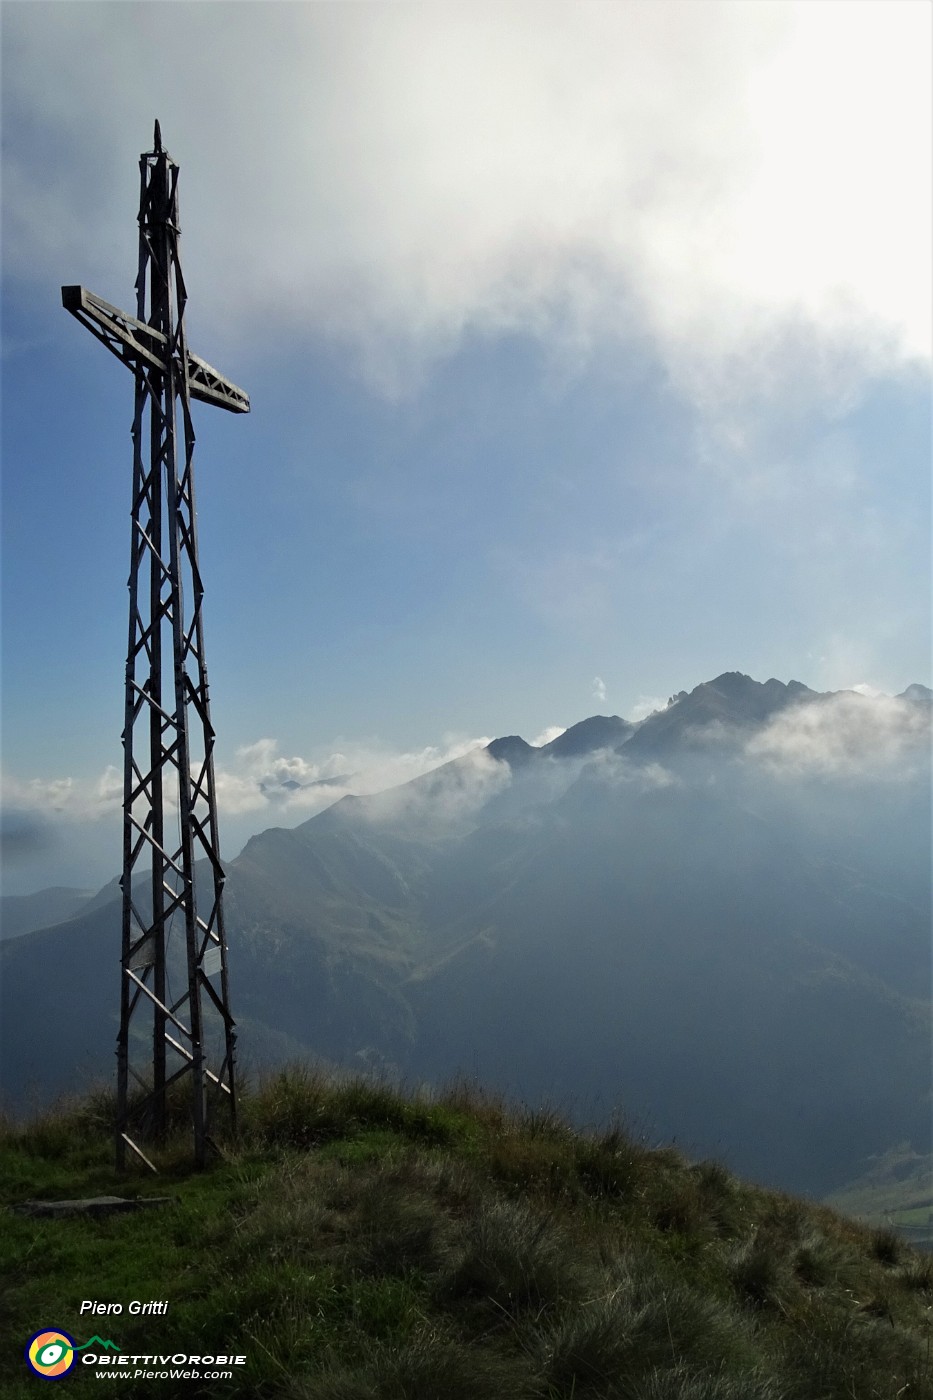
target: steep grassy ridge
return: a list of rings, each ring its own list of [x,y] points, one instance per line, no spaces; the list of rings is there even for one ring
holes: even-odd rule
[[[3,1132],[0,1145],[3,1203],[109,1192],[175,1195],[168,1208],[98,1219],[5,1217],[0,1235],[0,1349],[5,1397],[34,1396],[36,1384],[21,1358],[25,1340],[41,1327],[61,1327],[81,1341],[97,1330],[126,1352],[235,1351],[249,1358],[229,1381],[183,1383],[185,1395],[264,1396],[295,1400],[734,1400],[922,1400],[933,1396],[933,1263],[889,1232],[867,1229],[800,1200],[742,1183],[714,1162],[690,1163],[671,1149],[652,1149],[620,1131],[578,1135],[552,1113],[517,1110],[463,1087],[430,1101],[407,1097],[382,1084],[335,1079],[295,1066],[244,1095],[240,1143],[222,1143],[209,1171],[190,1173],[182,1136],[160,1150],[160,1177],[113,1177],[105,1095]],[[124,1315],[90,1323],[77,1310],[83,1298],[124,1302]],[[129,1378],[118,1384],[122,1395],[175,1395],[180,1384]],[[165,1317],[129,1317],[129,1299],[168,1299]],[[68,1394],[90,1394],[103,1383],[79,1367],[64,1381]]]

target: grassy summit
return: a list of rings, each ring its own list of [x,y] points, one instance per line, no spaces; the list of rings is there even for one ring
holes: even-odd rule
[[[120,1394],[281,1397],[285,1400],[764,1400],[916,1400],[933,1396],[933,1258],[914,1251],[891,1232],[868,1230],[813,1204],[743,1183],[713,1162],[690,1163],[672,1149],[650,1149],[619,1130],[580,1135],[551,1113],[512,1109],[470,1088],[458,1087],[433,1100],[407,1097],[391,1088],[295,1066],[244,1094],[240,1143],[221,1144],[215,1165],[199,1175],[186,1168],[187,1139],[171,1139],[159,1155],[161,1175],[114,1177],[105,1096],[0,1132],[0,1176],[3,1204],[105,1193],[175,1195],[173,1207],[103,1218],[40,1219],[6,1214],[0,1234],[0,1344],[4,1397],[36,1396],[36,1381],[21,1358],[25,1342],[41,1327],[63,1328],[80,1343],[97,1333],[127,1352],[240,1352],[249,1359],[225,1381],[157,1381],[119,1377]],[[105,1381],[79,1366],[63,1380],[63,1395],[95,1393]],[[85,1299],[124,1303],[122,1316],[80,1317]],[[166,1316],[128,1316],[129,1300],[169,1300]]]

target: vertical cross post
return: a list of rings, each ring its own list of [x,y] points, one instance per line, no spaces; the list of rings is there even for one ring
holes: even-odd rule
[[[169,1090],[187,1079],[195,1163],[204,1165],[213,1115],[223,1105],[233,1130],[236,1126],[235,1028],[230,1009],[214,767],[215,732],[211,720],[204,641],[203,590],[198,555],[193,460],[195,439],[190,401],[198,399],[235,412],[249,412],[248,395],[188,350],[185,327],[186,291],[179,254],[178,166],[164,149],[156,121],[153,150],[140,156],[139,254],[135,316],[129,316],[79,286],[62,287],[64,306],[134,373],[135,387],[128,642],[125,681],[121,990],[117,1061],[116,1162],[123,1170],[128,1148],[151,1168],[141,1143],[162,1138],[168,1126]]]

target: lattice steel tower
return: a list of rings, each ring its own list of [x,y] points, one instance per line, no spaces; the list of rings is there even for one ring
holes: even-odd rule
[[[215,736],[210,716],[194,494],[192,398],[238,413],[249,412],[249,396],[187,349],[185,326],[186,290],[179,257],[178,166],[164,149],[156,121],[153,150],[140,156],[139,254],[135,316],[127,315],[79,286],[62,287],[63,305],[134,373],[135,387],[129,626],[125,697],[121,987],[116,1154],[119,1169],[125,1166],[127,1148],[152,1167],[137,1139],[160,1138],[166,1127],[166,1092],[177,1080],[190,1077],[195,1161],[204,1164],[211,1120],[222,1099],[232,1126],[236,1127],[235,1030],[230,1010],[213,755]],[[184,958],[175,957],[169,934],[184,923]]]

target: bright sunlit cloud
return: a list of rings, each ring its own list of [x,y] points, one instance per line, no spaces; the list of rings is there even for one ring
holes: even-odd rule
[[[907,0],[734,4],[687,0],[562,4],[229,5],[219,27],[213,5],[58,6],[43,25],[26,5],[7,11],[8,103],[58,141],[53,170],[6,161],[7,265],[21,277],[72,274],[109,289],[125,200],[126,144],[147,144],[139,113],[159,107],[168,143],[185,161],[183,207],[197,231],[187,255],[201,288],[198,316],[212,320],[211,336],[268,334],[277,326],[343,341],[373,381],[396,393],[425,362],[450,351],[465,333],[521,330],[556,340],[565,355],[587,357],[608,340],[647,337],[686,392],[705,405],[766,394],[786,378],[785,347],[808,342],[808,370],[830,394],[845,395],[882,360],[930,356],[930,7]],[[135,62],[141,39],[154,38],[168,12],[176,29],[172,62],[155,78]],[[72,62],[77,37],[94,40],[94,66]],[[197,275],[222,244],[226,274]],[[252,75],[271,66],[276,83],[254,85]],[[189,114],[183,134],[170,125],[175,110]],[[80,129],[64,118],[81,110]]]
[[[641,721],[656,711],[663,710],[667,704],[667,699],[659,696],[647,696],[641,695],[631,708],[627,717],[634,722]]]
[[[780,712],[746,745],[746,754],[775,773],[793,778],[804,775],[840,778],[867,776],[897,782],[912,774],[929,772],[931,737],[931,706],[860,689],[856,692],[844,692],[801,703]]]
[[[428,745],[417,751],[396,751],[376,740],[347,742],[318,761],[280,755],[277,741],[266,738],[238,749],[234,765],[220,766],[217,774],[218,800],[222,815],[239,816],[251,813],[286,814],[292,819],[304,819],[329,806],[347,794],[370,795],[400,785],[484,747],[491,739],[448,735],[437,745]]]
[[[566,726],[551,725],[548,726],[532,739],[528,741],[531,746],[536,748],[543,747],[553,741],[566,731]]]
[[[278,741],[267,737],[238,749],[233,763],[217,764],[216,781],[221,817],[236,817],[261,811],[271,818],[286,811],[300,819],[333,804],[345,794],[367,795],[405,783],[486,746],[491,738],[448,735],[437,745],[428,745],[416,751],[397,751],[377,740],[348,742],[317,761],[280,754]],[[8,808],[66,821],[81,822],[105,818],[122,808],[122,775],[110,764],[98,778],[83,781],[70,777],[23,780],[11,775],[3,778],[3,801]]]

